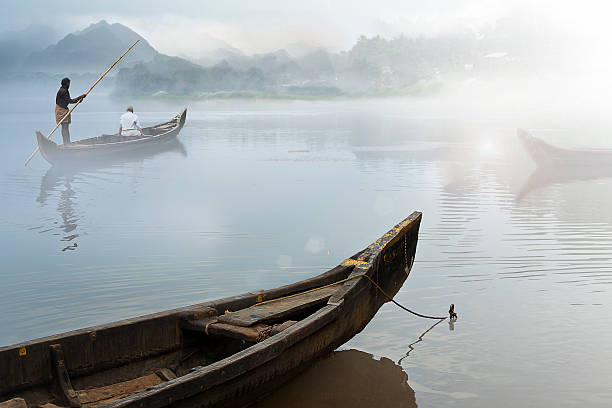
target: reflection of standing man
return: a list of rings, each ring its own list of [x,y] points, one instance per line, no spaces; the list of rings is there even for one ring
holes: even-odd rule
[[[85,93],[74,99],[71,99],[69,91],[70,83],[70,78],[63,78],[61,82],[61,86],[57,93],[55,111],[56,123],[59,123],[62,119],[69,112],[68,103],[73,104],[78,102],[86,97]],[[69,124],[71,123],[71,116],[70,115],[61,123],[61,131],[64,144],[70,144]]]

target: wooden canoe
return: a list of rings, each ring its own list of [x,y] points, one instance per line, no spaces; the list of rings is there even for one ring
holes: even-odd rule
[[[50,403],[60,406],[111,407],[198,407],[243,406],[268,393],[317,359],[329,353],[360,332],[388,299],[374,286],[373,281],[390,296],[394,296],[408,276],[413,264],[422,213],[414,212],[372,244],[334,268],[318,276],[279,288],[248,293],[168,311],[74,331],[0,348],[0,401],[25,407],[33,407]]]
[[[132,152],[165,144],[175,139],[184,125],[186,120],[187,109],[184,110],[169,121],[153,126],[143,128],[143,136],[120,136],[119,134],[105,135],[75,141],[67,145],[59,145],[48,139],[40,132],[36,131],[38,146],[43,157],[50,163],[54,165],[60,165],[97,160],[114,157],[125,152]]]
[[[566,149],[554,146],[540,139],[521,129],[517,129],[517,135],[521,143],[525,149],[538,166],[543,167],[564,166],[569,167],[612,166],[612,150],[608,149]]]

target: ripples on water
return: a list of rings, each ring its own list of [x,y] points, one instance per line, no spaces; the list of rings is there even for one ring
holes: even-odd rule
[[[479,121],[459,120],[413,113],[400,103],[371,102],[214,102],[191,105],[187,124],[176,143],[160,151],[105,166],[67,170],[51,168],[39,157],[26,169],[21,163],[34,146],[33,128],[48,128],[51,116],[41,106],[39,115],[3,115],[6,135],[19,135],[6,147],[6,160],[0,165],[2,272],[0,295],[0,344],[8,344],[48,334],[152,312],[255,289],[274,287],[318,274],[362,248],[415,209],[424,213],[415,268],[395,300],[423,313],[441,314],[454,302],[460,319],[453,325],[444,321],[416,340],[434,323],[415,318],[388,304],[365,329],[343,348],[362,349],[336,353],[262,404],[276,406],[298,398],[306,406],[325,404],[352,406],[375,401],[384,406],[607,406],[612,397],[607,381],[612,375],[609,335],[612,229],[612,218],[606,210],[612,196],[612,173],[605,170],[537,171],[514,140],[514,120]],[[75,115],[71,134],[87,136],[110,131],[120,113],[109,101]],[[182,107],[153,104],[140,112],[144,123],[162,122],[175,114]],[[334,393],[331,389],[366,391],[351,399],[345,391]],[[342,373],[357,374],[348,384]],[[559,130],[543,134],[553,141]],[[390,379],[376,384],[372,377]]]

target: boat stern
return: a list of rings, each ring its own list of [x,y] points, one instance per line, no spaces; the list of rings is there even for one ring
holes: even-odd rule
[[[37,139],[38,147],[42,155],[49,163],[54,164],[56,158],[58,154],[59,148],[57,144],[51,140],[45,137],[40,131],[36,131],[36,135]]]

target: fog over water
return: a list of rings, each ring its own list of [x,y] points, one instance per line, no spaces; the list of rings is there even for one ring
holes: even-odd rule
[[[176,307],[246,291],[279,286],[322,272],[364,247],[414,210],[424,212],[415,268],[395,300],[422,313],[440,314],[454,302],[460,319],[451,327],[444,321],[415,343],[433,322],[416,318],[391,305],[384,306],[366,329],[343,347],[394,361],[385,370],[402,367],[419,406],[576,406],[608,406],[610,367],[600,362],[610,360],[609,289],[612,278],[609,266],[612,220],[606,211],[612,192],[612,172],[566,171],[538,171],[515,137],[517,124],[554,143],[603,144],[605,126],[577,134],[586,119],[518,114],[516,110],[453,110],[433,99],[379,99],[348,101],[212,101],[188,103],[188,121],[175,143],[154,154],[146,154],[105,166],[67,170],[52,168],[39,156],[25,169],[22,163],[35,145],[33,131],[53,126],[48,100],[31,96],[2,108],[5,146],[0,173],[3,206],[0,221],[3,272],[0,293],[0,343],[5,345],[49,334]],[[113,131],[125,101],[100,96],[89,98],[72,120],[73,139]],[[184,103],[132,101],[145,124],[163,122],[177,113]],[[304,389],[310,380],[298,380],[272,402]],[[393,395],[411,395],[408,389]]]
[[[42,27],[46,16],[49,33],[60,32],[53,40],[102,18],[128,25],[146,38],[158,51],[196,60],[218,47],[236,47],[249,56],[283,47],[297,53],[322,47],[337,56],[352,48],[359,35],[381,35],[389,42],[401,35],[432,40],[460,32],[479,39],[504,27],[513,28],[500,49],[492,47],[476,59],[484,65],[452,61],[460,70],[427,73],[429,88],[398,97],[376,98],[345,94],[320,100],[208,99],[194,95],[168,95],[154,98],[116,97],[114,77],[106,78],[72,115],[72,140],[116,132],[125,107],[132,103],[144,126],[165,122],[187,106],[187,121],[176,141],[155,150],[73,168],[52,167],[38,154],[27,168],[22,165],[36,145],[35,130],[46,133],[54,127],[53,100],[61,73],[30,74],[28,81],[0,72],[0,83],[8,96],[0,101],[3,146],[0,168],[0,346],[254,290],[277,287],[319,274],[359,251],[415,210],[423,213],[415,263],[410,276],[394,300],[420,313],[440,315],[454,302],[459,318],[455,323],[421,320],[390,304],[384,305],[363,332],[257,406],[284,406],[513,407],[517,406],[608,407],[612,400],[611,327],[612,249],[612,164],[571,166],[538,167],[516,136],[518,127],[555,146],[571,149],[612,149],[610,107],[612,58],[607,54],[610,6],[587,0],[580,6],[554,2],[403,2],[366,2],[340,11],[318,1],[306,6],[291,5],[275,14],[278,2],[266,1],[258,6],[226,1],[205,9],[185,0],[182,11],[167,12],[167,2],[129,3],[112,1],[96,5],[70,1],[64,11],[52,13],[58,6],[36,1],[37,8],[12,3],[5,16],[0,48],[29,24]],[[98,74],[69,72],[73,96],[86,90]],[[433,61],[445,55],[431,51]]]

